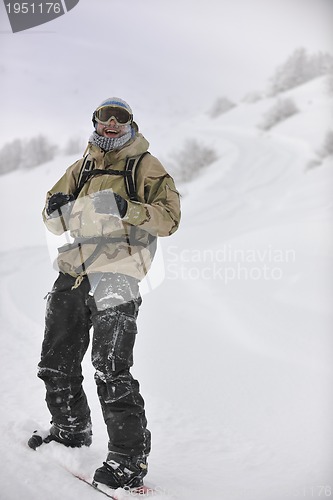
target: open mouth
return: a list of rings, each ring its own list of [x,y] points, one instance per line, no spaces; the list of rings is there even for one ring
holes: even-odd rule
[[[104,134],[108,136],[109,137],[114,137],[118,135],[119,134],[119,130],[112,128],[105,128],[104,130]]]

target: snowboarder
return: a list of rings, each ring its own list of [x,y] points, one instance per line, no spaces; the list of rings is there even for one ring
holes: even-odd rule
[[[139,390],[139,384],[129,372],[133,362],[133,348],[137,331],[136,319],[141,302],[139,284],[150,268],[158,236],[169,236],[177,230],[180,219],[179,195],[172,179],[157,159],[148,152],[149,143],[139,132],[129,105],[120,98],[112,97],[102,102],[93,113],[94,131],[90,138],[84,157],[73,164],[47,194],[43,217],[48,230],[58,235],[68,231],[75,240],[59,249],[58,259],[59,275],[47,300],[44,337],[38,375],[45,383],[47,404],[52,417],[50,432],[51,439],[70,447],[90,446],[92,439],[92,427],[89,407],[82,385],[81,363],[89,343],[89,329],[93,327],[92,346],[92,359],[99,398],[108,433],[108,453],[105,463],[95,471],[94,481],[113,488],[142,486],[147,470],[147,460],[151,441],[144,409],[144,402]]]

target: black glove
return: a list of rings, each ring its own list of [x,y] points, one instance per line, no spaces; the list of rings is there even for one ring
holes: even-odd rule
[[[59,209],[65,205],[66,205],[65,209],[67,213],[71,208],[71,203],[74,199],[73,195],[69,195],[64,193],[59,192],[54,194],[49,198],[47,206],[46,211],[49,216],[52,215],[55,217],[61,215],[60,211]],[[63,212],[64,208],[62,211]]]
[[[94,194],[93,200],[94,206],[96,213],[106,214],[122,218],[125,216],[128,206],[128,202],[121,196],[111,190],[104,190]]]

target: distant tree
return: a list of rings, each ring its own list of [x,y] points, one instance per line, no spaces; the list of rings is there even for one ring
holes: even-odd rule
[[[21,167],[22,162],[23,158],[23,143],[21,139],[17,139],[5,144],[0,151],[0,174],[4,174],[15,170]]]
[[[50,143],[46,136],[40,135],[27,141],[24,150],[24,159],[21,165],[22,168],[31,168],[42,164],[53,159],[55,156],[58,149],[57,145]]]
[[[252,91],[245,94],[246,95],[242,98],[242,102],[249,103],[251,104],[257,102],[263,98],[264,96],[262,92],[258,91]]]
[[[227,112],[232,109],[237,105],[226,97],[220,97],[218,98],[217,98],[210,111],[209,110],[209,115],[213,118],[215,118]]]
[[[85,146],[82,137],[71,137],[67,142],[64,148],[64,153],[68,155],[77,154],[83,152]]]
[[[313,78],[327,74],[332,73],[333,69],[333,56],[330,54],[322,52],[317,52],[319,53],[309,55],[308,60],[309,72]]]
[[[305,48],[297,48],[288,58],[283,64],[279,66],[271,79],[268,93],[271,95],[275,95],[279,93],[295,87],[312,79],[326,74],[332,70],[333,66],[333,56],[327,53],[320,52],[316,54],[309,55]]]
[[[216,161],[218,157],[216,151],[212,148],[201,145],[196,139],[188,139],[181,150],[172,155],[173,160],[169,164],[173,174],[178,182],[187,182],[199,175],[204,168]]]
[[[290,98],[281,99],[279,98],[271,108],[264,114],[262,122],[257,127],[263,130],[268,130],[270,129],[279,123],[285,120],[299,111],[294,101]]]
[[[329,95],[333,96],[333,73],[331,73],[328,75],[327,84],[327,90]]]
[[[39,135],[28,140],[20,139],[16,139],[4,145],[0,150],[0,175],[22,168],[23,169],[29,169],[49,161],[54,158],[58,151],[58,147],[50,142],[45,136]]]
[[[333,130],[328,130],[325,136],[321,146],[318,150],[317,153],[316,157],[315,157],[308,162],[306,169],[309,170],[317,167],[321,165],[322,165],[323,161],[329,158],[333,158]]]
[[[329,156],[333,156],[333,130],[329,130],[326,134],[323,143],[318,152],[319,156],[323,159]]]

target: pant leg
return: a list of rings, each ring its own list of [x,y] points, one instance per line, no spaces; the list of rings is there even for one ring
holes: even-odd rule
[[[144,401],[140,393],[139,384],[131,375],[130,369],[133,364],[133,349],[137,332],[136,320],[141,298],[101,311],[96,310],[92,315],[92,321],[94,329],[92,348],[92,362],[96,370],[95,378],[100,402],[109,437],[109,452],[129,456],[148,455],[150,450],[150,433],[147,429],[147,422],[144,409]]]
[[[88,280],[83,281],[79,287],[73,290],[71,288],[75,282],[71,276],[60,273],[48,297],[45,322],[45,334],[42,346],[41,360],[39,366],[38,376],[44,381],[46,389],[46,402],[52,417],[52,421],[57,427],[72,432],[81,431],[90,427],[90,411],[85,394],[82,387],[83,375],[82,377],[81,362],[89,344],[90,314],[89,309],[86,304],[86,297],[89,290]]]

